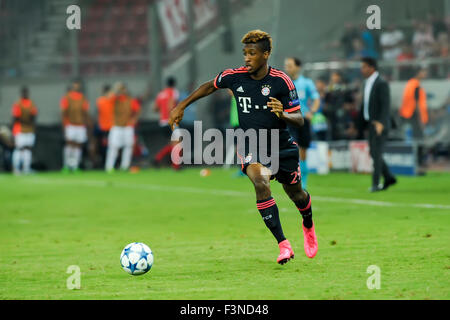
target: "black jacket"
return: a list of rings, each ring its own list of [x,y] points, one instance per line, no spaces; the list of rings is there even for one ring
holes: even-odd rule
[[[370,93],[369,102],[369,122],[378,121],[382,123],[384,127],[384,130],[389,130],[391,125],[390,116],[390,90],[389,85],[379,74],[373,85]],[[362,88],[363,96],[362,103],[361,103],[359,116],[362,129],[367,128],[368,122],[364,118],[364,93],[365,81]]]

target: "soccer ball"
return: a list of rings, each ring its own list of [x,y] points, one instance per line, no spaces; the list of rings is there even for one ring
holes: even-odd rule
[[[128,273],[132,275],[140,275],[144,274],[150,270],[153,264],[153,254],[150,248],[143,243],[135,242],[127,245],[123,250],[120,256],[120,263],[123,269]]]

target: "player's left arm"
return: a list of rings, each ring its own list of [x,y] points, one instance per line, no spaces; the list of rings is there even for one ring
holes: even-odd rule
[[[83,122],[89,130],[92,130],[94,126],[94,122],[92,119],[89,114],[89,104],[88,100],[84,99],[82,107],[82,110]]]
[[[31,115],[30,120],[32,126],[35,127],[36,123],[36,119],[38,112],[38,110],[35,104],[32,101],[31,109],[32,107],[31,111]]]
[[[285,110],[281,101],[273,97],[269,97],[270,101],[266,105],[271,108],[271,112],[275,113],[279,118],[283,120],[288,124],[292,126],[299,127],[303,126],[304,122],[304,120],[301,112],[299,108],[294,111],[290,111],[290,112]]]
[[[134,125],[136,125],[138,121],[139,117],[141,113],[141,105],[138,99],[133,99],[132,102],[132,108],[131,123]]]
[[[296,89],[290,89],[287,84],[283,83],[283,86],[280,94],[277,98],[273,97],[269,97],[270,101],[266,105],[273,110],[270,112],[274,112],[276,116],[283,120],[288,124],[295,127],[300,127],[304,125],[304,120],[300,109],[300,105]]]
[[[15,103],[12,108],[12,117],[11,128],[13,128],[14,124],[21,121],[21,111],[19,105]]]

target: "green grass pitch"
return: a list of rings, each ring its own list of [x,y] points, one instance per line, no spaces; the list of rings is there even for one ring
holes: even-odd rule
[[[313,215],[319,242],[319,252],[313,260],[304,255],[299,213],[276,182],[272,182],[272,191],[279,208],[285,235],[293,246],[296,258],[283,266],[276,264],[278,246],[265,226],[256,208],[253,188],[247,178],[232,178],[234,170],[213,169],[209,177],[201,177],[197,168],[174,172],[167,169],[142,171],[138,174],[90,172],[69,175],[50,173],[24,177],[0,174],[0,299],[450,299],[450,173],[431,173],[423,177],[400,177],[398,185],[386,192],[368,194],[370,176],[338,173],[325,176],[311,175],[309,190],[312,196]],[[133,241],[144,242],[152,248],[155,260],[152,270],[143,276],[130,276],[120,268],[119,257],[124,246]],[[78,265],[81,270],[81,290],[68,290],[66,286],[69,265]],[[377,265],[381,272],[381,288],[369,290],[366,283],[369,276],[367,267]]]

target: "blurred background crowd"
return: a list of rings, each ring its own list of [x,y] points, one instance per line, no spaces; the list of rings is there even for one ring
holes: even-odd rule
[[[128,94],[140,106],[134,129],[132,161],[128,167],[159,166],[163,158],[171,153],[164,122],[171,108],[202,82],[211,79],[221,70],[242,65],[240,37],[250,29],[262,29],[272,34],[275,48],[270,63],[283,71],[286,57],[297,57],[301,62],[301,74],[312,79],[320,99],[320,108],[312,120],[311,133],[315,141],[363,140],[364,136],[358,123],[363,81],[359,69],[361,57],[371,57],[378,60],[380,74],[389,81],[391,89],[391,141],[415,141],[421,145],[420,164],[448,169],[450,156],[450,59],[449,55],[450,31],[450,1],[438,0],[428,3],[421,1],[348,1],[345,6],[330,0],[311,1],[277,0],[132,0],[35,0],[0,0],[0,137],[3,170],[12,170],[14,107],[22,97],[24,88],[38,110],[34,121],[36,136],[31,167],[35,170],[58,170],[65,167],[64,150],[67,141],[61,116],[61,98],[77,83],[89,106],[85,124],[87,137],[80,145],[83,150],[80,166],[87,169],[105,168],[107,138],[102,127],[101,104],[98,99],[106,96],[118,81],[126,86]],[[230,120],[234,105],[230,94],[223,90],[189,108],[182,125],[190,129],[196,119],[202,121],[204,129],[211,127],[223,129],[234,127]],[[416,111],[406,111],[408,84],[411,79],[417,80],[425,98],[419,103],[419,92],[415,97]],[[66,8],[75,3],[81,8],[81,30],[68,30],[66,22],[69,16]],[[378,3],[381,9],[381,29],[368,29],[366,7]],[[174,99],[161,103],[157,96],[169,88]]]

